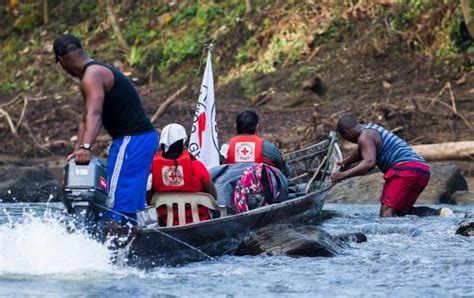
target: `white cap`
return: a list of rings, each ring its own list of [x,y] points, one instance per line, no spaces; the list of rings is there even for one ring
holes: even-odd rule
[[[180,140],[186,141],[187,137],[187,135],[185,129],[182,125],[174,123],[170,124],[169,124],[164,127],[161,133],[159,144],[164,144],[165,146],[165,153],[166,153],[171,145]]]

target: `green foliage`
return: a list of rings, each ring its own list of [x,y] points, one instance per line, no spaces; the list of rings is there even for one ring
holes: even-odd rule
[[[79,15],[89,15],[96,9],[99,2],[97,1],[89,0],[85,0],[87,1],[82,0],[77,4],[76,8]]]
[[[439,49],[436,54],[441,57],[453,55],[458,53],[463,50],[468,51],[474,44],[467,31],[462,25],[464,21],[460,5],[453,13],[448,15],[447,18],[448,22],[445,30],[448,37],[448,39]]]
[[[433,2],[429,0],[400,0],[399,3],[401,6],[401,13],[397,13],[392,15],[392,19],[390,22],[391,27],[395,30],[400,31],[404,31],[408,29],[413,23],[413,21],[417,19],[421,14],[421,13],[427,9],[429,9]]]
[[[20,6],[20,8],[19,17],[17,17],[14,23],[15,28],[22,30],[28,30],[32,29],[39,24],[41,20],[41,16],[38,3],[26,3]]]
[[[303,81],[309,78],[313,78],[316,72],[316,68],[313,66],[311,66],[303,64],[298,67],[296,71],[292,72],[291,77],[290,75],[290,80],[294,85],[302,87]]]
[[[282,30],[273,34],[269,43],[266,48],[266,51],[263,53],[261,62],[255,65],[254,72],[265,73],[269,73],[275,71],[277,67],[285,63],[293,63],[300,57],[301,53],[306,46],[304,38],[307,34],[305,27],[295,27]]]
[[[202,47],[202,40],[200,40],[200,32],[195,28],[188,31],[182,36],[173,36],[168,39],[167,40],[163,49],[163,61],[160,63],[159,68],[160,71],[165,72],[169,70],[169,68],[177,65],[182,62],[186,59],[199,57]]]
[[[210,23],[211,23],[219,17],[224,17],[224,11],[221,6],[213,3],[207,4],[193,4],[186,8],[175,16],[172,23],[175,25],[179,25],[191,21],[191,20],[195,22],[195,25],[202,27]]]
[[[453,42],[453,46],[457,49],[456,53],[457,52],[465,50],[469,55],[469,49],[474,47],[474,40],[471,38],[469,33],[466,28],[461,6],[459,6],[454,13],[450,20],[447,28],[450,33],[451,38]]]
[[[155,39],[159,35],[157,31],[152,29],[148,28],[149,24],[149,20],[147,16],[143,16],[136,19],[132,22],[128,24],[123,33],[125,39],[128,44],[148,43]]]
[[[126,57],[127,61],[130,66],[134,66],[138,65],[138,66],[142,65],[145,60],[145,55],[144,50],[143,50],[136,46],[132,46],[129,53]]]
[[[260,88],[255,79],[255,75],[253,73],[247,72],[246,72],[239,77],[239,82],[244,91],[244,95],[248,98],[249,98],[261,92]]]
[[[15,91],[22,91],[29,90],[31,86],[30,82],[27,80],[23,80],[21,81],[14,81],[0,82],[0,93],[9,93]]]
[[[223,9],[218,5],[214,4],[210,4],[208,5],[200,6],[196,13],[196,24],[199,26],[203,27],[210,23],[211,23],[219,17],[223,17],[224,13]]]
[[[176,15],[175,16],[172,22],[173,26],[174,24],[175,26],[183,23],[190,19],[195,17],[197,13],[198,8],[198,4],[194,4],[190,6],[185,8],[184,10],[180,12]]]
[[[249,60],[249,54],[246,48],[244,47],[242,47],[237,50],[236,58],[235,56],[235,58],[238,64],[241,65],[247,63]]]
[[[467,52],[468,55],[470,55],[474,56],[474,43],[471,43],[471,44],[468,49]]]
[[[124,37],[131,48],[130,52],[124,53],[118,48],[116,39],[109,37],[114,34],[107,20],[107,13],[102,2],[95,0],[50,0],[51,17],[49,26],[42,25],[40,1],[22,1],[17,15],[5,9],[0,11],[0,70],[22,69],[21,75],[7,70],[0,74],[0,90],[20,90],[25,87],[23,80],[35,76],[41,77],[40,83],[48,86],[62,84],[65,76],[57,76],[57,72],[41,72],[35,75],[32,70],[50,67],[43,60],[44,49],[50,47],[55,34],[62,32],[73,32],[81,38],[88,52],[93,52],[95,57],[111,62],[118,60],[137,77],[146,78],[150,72],[150,68],[154,67],[154,77],[171,84],[189,77],[197,68],[204,44],[210,40],[215,40],[218,56],[223,48],[228,52],[217,58],[215,68],[219,73],[219,81],[238,78],[248,98],[260,92],[255,80],[256,74],[269,73],[279,68],[298,67],[289,79],[296,83],[305,79],[310,71],[305,65],[293,66],[316,52],[315,48],[323,44],[328,48],[346,46],[345,38],[357,39],[357,48],[366,47],[360,52],[369,55],[407,50],[406,45],[418,54],[435,56],[441,60],[447,56],[465,57],[474,53],[474,46],[471,39],[467,40],[461,28],[462,16],[459,9],[453,12],[453,4],[446,0],[397,0],[388,5],[378,5],[374,15],[370,0],[306,1],[275,1],[265,0],[253,1],[253,14],[246,14],[245,1],[235,0],[220,1],[202,0],[179,1],[176,6],[169,6],[167,1],[134,1],[130,6],[121,1],[114,1],[114,10]],[[417,28],[428,28],[433,31],[429,35]],[[350,14],[357,11],[357,16]]]
[[[18,88],[18,84],[14,82],[0,82],[0,93],[10,93],[8,92],[16,91]]]

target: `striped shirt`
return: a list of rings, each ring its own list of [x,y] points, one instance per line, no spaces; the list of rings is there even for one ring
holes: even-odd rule
[[[380,134],[381,138],[381,145],[377,148],[377,152],[376,163],[379,169],[385,174],[390,168],[399,163],[412,161],[420,162],[424,163],[426,161],[416,153],[407,143],[397,136],[391,132],[381,126],[370,123],[364,125],[364,129],[371,129],[375,130]]]

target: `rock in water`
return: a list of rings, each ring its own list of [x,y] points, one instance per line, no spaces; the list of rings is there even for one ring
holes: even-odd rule
[[[367,238],[366,235],[360,232],[356,232],[358,233],[347,233],[341,234],[335,237],[335,239],[343,244],[350,242],[358,243],[367,242]]]
[[[421,195],[415,204],[434,204],[453,203],[451,197],[455,191],[464,191],[468,190],[467,183],[462,173],[461,169],[452,163],[437,162],[429,164],[431,171],[431,178],[429,184],[425,190]],[[377,172],[370,174],[352,178],[342,182],[333,187],[327,197],[326,202],[349,203],[378,203],[384,183],[382,172]]]
[[[0,169],[0,199],[2,203],[29,202],[38,202],[57,201],[61,200],[61,183],[55,179],[53,174],[47,169],[43,167],[24,167],[2,166]]]
[[[474,192],[464,191],[456,191],[452,196],[451,201],[457,205],[463,205],[474,204]]]
[[[326,232],[318,227],[307,225],[297,226],[281,224],[263,228],[253,233],[246,239],[242,242],[235,255],[263,255],[276,256],[280,255],[297,256],[306,256],[313,257],[322,256],[327,257],[337,255],[342,252],[342,245],[338,243]]]
[[[460,225],[456,232],[456,234],[459,234],[463,236],[469,237],[474,236],[474,222],[465,222]]]

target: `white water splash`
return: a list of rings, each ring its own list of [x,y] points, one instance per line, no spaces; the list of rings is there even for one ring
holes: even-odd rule
[[[16,274],[38,275],[72,273],[76,272],[80,274],[89,271],[112,271],[113,267],[110,263],[111,252],[106,247],[84,234],[79,232],[69,233],[56,217],[47,216],[40,218],[25,213],[22,223],[8,223],[0,226],[0,275]]]

